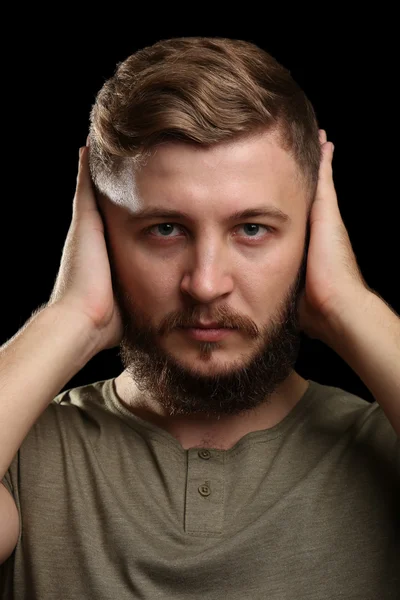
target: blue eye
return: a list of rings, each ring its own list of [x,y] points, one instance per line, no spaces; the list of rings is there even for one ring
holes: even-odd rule
[[[159,228],[159,232],[162,234],[162,237],[172,237],[167,234],[171,233],[171,228],[173,228],[173,224],[169,223],[162,223],[155,226],[153,226]]]
[[[257,224],[247,223],[249,224],[244,224],[243,227],[246,227],[250,229],[251,238],[252,237],[254,237],[254,233],[255,234],[258,232],[253,229],[250,228],[258,228],[261,226]]]
[[[174,227],[177,227],[181,230],[185,229],[183,227],[177,224],[171,223],[165,222],[167,223],[160,223],[149,227],[144,230],[145,234],[159,239],[162,238],[174,238],[179,236],[169,234],[173,231]],[[271,233],[274,229],[265,225],[253,223],[246,223],[237,227],[247,228],[248,235],[245,236],[245,238],[259,240],[266,234],[258,235],[260,228],[267,232]],[[159,234],[155,233],[156,227]]]

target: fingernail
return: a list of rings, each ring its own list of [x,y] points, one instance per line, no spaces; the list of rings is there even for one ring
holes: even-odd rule
[[[79,148],[79,158],[81,158],[83,150],[83,147]]]
[[[86,142],[86,146],[88,146],[89,148],[90,142],[90,135],[88,135],[87,138]]]

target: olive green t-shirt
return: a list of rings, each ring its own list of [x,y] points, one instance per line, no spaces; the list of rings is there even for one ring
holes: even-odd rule
[[[1,567],[0,597],[5,600],[191,600],[398,600],[400,596],[400,442],[378,403],[370,403],[344,390],[310,381],[308,389],[288,415],[275,427],[246,434],[229,450],[193,448],[185,450],[170,433],[126,411],[116,394],[114,378],[61,392],[45,410],[26,437],[3,481],[15,500],[21,520],[21,530],[15,551]]]

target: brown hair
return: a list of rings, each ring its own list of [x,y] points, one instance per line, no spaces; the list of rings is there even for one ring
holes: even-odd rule
[[[281,146],[292,155],[298,166],[311,202],[315,194],[321,155],[316,115],[311,104],[288,70],[282,66],[269,54],[250,42],[220,38],[191,37],[165,40],[138,51],[119,64],[114,75],[104,84],[97,97],[91,112],[90,141],[90,165],[93,182],[100,192],[108,194],[110,187],[120,193],[124,184],[127,164],[137,168],[142,165],[155,147],[162,142],[175,140],[207,146],[265,130],[278,133]]]

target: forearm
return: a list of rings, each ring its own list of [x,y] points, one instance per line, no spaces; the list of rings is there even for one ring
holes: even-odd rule
[[[353,303],[353,306],[340,310],[330,320],[329,345],[357,374],[370,391],[376,401],[380,404],[396,433],[400,438],[400,319],[388,305],[377,295],[368,291],[362,301]]]
[[[15,336],[0,348],[0,480],[2,479],[24,439],[33,425],[47,406],[67,383],[89,360],[96,352],[94,338],[86,318],[80,318],[54,305],[44,308],[36,313]]]

